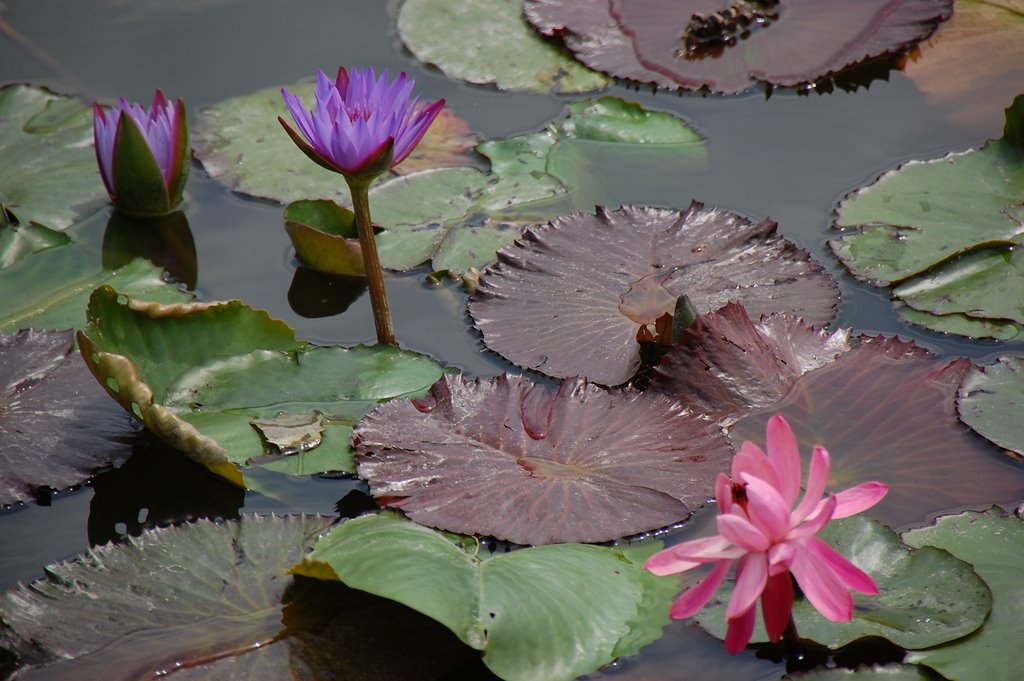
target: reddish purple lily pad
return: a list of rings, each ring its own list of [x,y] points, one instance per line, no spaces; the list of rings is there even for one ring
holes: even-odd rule
[[[469,382],[449,374],[436,383],[424,399],[392,401],[376,408],[356,426],[353,437],[359,475],[367,479],[378,504],[401,509],[420,524],[460,533],[492,536],[523,544],[606,541],[682,521],[712,495],[715,475],[728,467],[733,451],[717,426],[703,420],[668,397],[630,390],[608,391],[580,379],[564,381],[555,392],[517,376]]]
[[[599,207],[597,214],[573,213],[528,231],[519,242],[498,252],[498,263],[487,268],[469,310],[488,347],[518,365],[560,378],[580,375],[603,385],[618,385],[629,381],[641,363],[636,335],[641,325],[653,331],[655,319],[673,310],[677,297],[687,294],[699,313],[718,309],[733,299],[742,303],[753,317],[779,311],[803,317],[808,324],[823,325],[832,319],[838,297],[835,282],[808,254],[777,235],[775,221],[754,223],[734,213],[719,209],[706,209],[696,201],[685,211],[629,206],[614,211]]]
[[[622,78],[675,89],[707,88],[715,92],[734,93],[750,88],[757,80],[784,87],[810,82],[870,59],[903,51],[931,35],[940,22],[952,15],[953,0],[786,0],[772,7],[773,3],[724,2],[715,0],[525,0],[526,17],[542,34],[563,36],[566,44],[586,66]],[[691,21],[695,13],[712,14],[731,8],[757,7],[764,10],[746,29],[712,31],[707,40],[699,39]]]
[[[958,388],[971,363],[965,359],[951,361],[939,359],[914,344],[891,338],[863,338],[858,346],[828,364],[797,379],[784,399],[737,422],[730,434],[736,445],[743,440],[763,441],[766,421],[774,412],[782,413],[792,426],[806,456],[814,443],[826,446],[832,455],[831,489],[840,489],[869,480],[879,480],[891,486],[888,495],[869,514],[895,527],[916,524],[941,511],[966,507],[987,508],[993,503],[1017,503],[1024,495],[1024,468],[1001,453],[1000,449],[970,430],[958,418],[955,406]]]
[[[838,330],[830,334],[804,325],[800,319],[787,315],[772,314],[753,324],[742,305],[731,303],[719,310],[700,316],[683,334],[654,370],[650,389],[684,400],[688,406],[719,423],[728,424],[751,411],[771,405],[784,397],[799,376],[823,366],[849,350],[849,330]]]
[[[33,500],[40,487],[63,489],[83,482],[102,468],[121,464],[130,457],[138,430],[117,404],[110,400],[92,376],[74,347],[73,332],[26,329],[13,334],[0,333],[0,505]]]

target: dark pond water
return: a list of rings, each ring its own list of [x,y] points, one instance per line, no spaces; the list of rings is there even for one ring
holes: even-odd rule
[[[537,128],[560,114],[571,97],[511,94],[451,81],[406,54],[393,31],[396,3],[350,0],[7,0],[0,40],[0,83],[30,82],[98,101],[149,101],[155,87],[187,101],[193,122],[202,107],[273,85],[286,84],[341,64],[372,65],[410,72],[427,98],[441,97],[483,138],[503,137]],[[981,361],[1020,346],[959,340],[904,325],[893,313],[886,293],[855,282],[842,271],[826,247],[832,210],[839,198],[901,162],[977,145],[1001,133],[998,117],[973,125],[954,124],[952,112],[934,108],[903,73],[893,72],[854,92],[808,93],[760,90],[734,98],[681,96],[612,85],[608,93],[683,116],[708,138],[708,172],[694,178],[660,177],[641,185],[615,174],[614,163],[595,169],[601,190],[585,198],[611,206],[629,203],[684,207],[694,198],[760,219],[770,215],[787,237],[813,252],[840,282],[843,296],[837,323],[863,331],[897,333],[946,356],[966,355]],[[233,517],[242,512],[335,512],[335,505],[355,483],[317,478],[268,480],[280,499],[242,493],[141,435],[135,456],[121,469],[102,474],[84,488],[55,495],[48,503],[0,511],[0,589],[42,576],[42,566],[149,526],[199,517]],[[320,343],[351,344],[375,340],[368,301],[364,296],[341,315],[307,319],[294,311],[287,296],[296,269],[278,205],[235,195],[206,177],[197,164],[189,181],[186,211],[198,250],[198,295],[205,300],[239,298],[293,325],[299,336]],[[422,271],[388,278],[399,342],[476,375],[491,375],[512,367],[486,350],[466,324],[464,292],[454,285],[433,286]],[[749,651],[730,659],[718,641],[677,622],[638,659],[600,674],[612,678],[669,678],[734,679],[779,678],[781,667]],[[922,508],[922,519],[941,509]]]

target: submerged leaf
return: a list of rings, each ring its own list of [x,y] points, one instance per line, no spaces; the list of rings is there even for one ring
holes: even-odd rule
[[[398,13],[398,33],[404,44],[419,61],[435,65],[450,77],[478,84],[493,84],[501,90],[565,93],[585,92],[602,89],[609,83],[606,77],[588,70],[563,51],[536,36],[523,18],[521,0],[405,0]]]
[[[889,493],[872,511],[872,515],[894,526],[916,523],[946,509],[968,506],[987,506],[994,501],[1017,500],[1024,494],[1024,468],[1002,455],[998,449],[962,424],[954,411],[957,390],[971,365],[967,359],[950,361],[939,359],[912,343],[882,337],[861,339],[859,344],[830,363],[798,378],[784,399],[740,420],[729,433],[736,444],[746,439],[761,442],[768,417],[781,412],[789,422],[803,445],[822,444],[832,454],[832,487],[842,487],[877,479],[889,485]]]
[[[29,329],[13,334],[0,333],[0,505],[33,500],[39,487],[63,489],[83,482],[102,467],[121,464],[129,458],[137,431],[121,411],[106,399],[74,349],[74,340],[72,331],[44,331]]]
[[[89,324],[79,337],[82,354],[91,370],[112,397],[162,439],[238,485],[244,483],[237,466],[255,461],[275,470],[297,474],[311,474],[331,470],[349,470],[353,467],[348,441],[353,423],[380,400],[413,394],[426,388],[442,374],[439,365],[421,355],[386,346],[350,348],[306,346],[287,325],[238,302],[167,305],[129,299],[106,286],[93,293],[88,312]],[[276,459],[283,447],[252,426],[254,422],[315,421],[322,413],[324,430],[318,443],[294,447],[300,454]]]
[[[386,513],[349,520],[319,540],[313,551],[293,572],[323,579],[337,579],[355,588],[399,601],[441,622],[466,643],[484,652],[484,663],[502,679],[569,681],[611,662],[623,650],[635,650],[659,636],[672,595],[674,579],[650,577],[642,567],[643,560],[658,546],[630,548],[566,545],[534,547],[496,555],[485,553],[480,545],[460,546],[450,537]],[[662,624],[651,627],[647,610],[655,610]]]
[[[934,646],[966,636],[980,627],[992,606],[992,593],[969,563],[933,547],[912,549],[902,543],[895,532],[878,522],[861,515],[832,521],[819,535],[840,554],[870,575],[880,589],[877,595],[854,594],[853,616],[851,622],[830,622],[803,597],[795,601],[792,614],[800,636],[836,649],[863,637],[880,636],[901,647],[915,650]],[[735,582],[731,577],[694,619],[716,637],[725,638],[725,612]],[[760,616],[751,641],[756,643],[768,641]]]
[[[0,595],[0,643],[21,658],[21,664],[45,667],[27,670],[24,678],[154,678],[170,674],[184,678],[224,681],[333,678],[344,668],[345,678],[357,681],[409,681],[438,678],[466,659],[468,652],[446,631],[406,608],[334,585],[285,579],[285,570],[299,560],[333,519],[321,517],[247,517],[238,522],[218,523],[204,521],[180,527],[152,530],[124,544],[96,547],[80,559],[47,567],[47,578]],[[389,654],[398,645],[403,655]]]
[[[1018,515],[1007,514],[996,506],[983,513],[969,512],[938,518],[932,526],[909,530],[901,536],[907,544],[917,547],[928,546],[944,549],[958,558],[970,563],[992,591],[992,610],[982,628],[975,635],[934,648],[910,653],[906,661],[931,667],[946,677],[966,681],[986,681],[1016,678],[1020,671],[1014,656],[1006,653],[1019,645],[1018,626],[1024,616],[1024,582],[1021,578],[1021,548],[1024,544],[1024,523]]]
[[[838,295],[834,282],[806,251],[796,248],[776,233],[776,223],[767,219],[757,224],[722,209],[705,209],[696,201],[687,211],[628,206],[614,211],[599,207],[597,215],[574,213],[528,231],[520,243],[499,252],[499,263],[486,270],[469,310],[488,347],[516,364],[557,377],[580,375],[607,386],[628,382],[641,363],[637,335],[638,326],[651,325],[664,313],[674,311],[676,298],[686,294],[700,313],[716,309],[733,300],[741,302],[752,315],[783,311],[803,317],[808,324],[821,325],[832,319]]]
[[[723,3],[699,0],[526,0],[526,16],[543,35],[563,36],[568,47],[588,66],[617,77],[675,89],[709,89],[715,92],[734,93],[749,89],[757,80],[784,87],[810,82],[866,60],[903,50],[929,36],[952,11],[953,0],[862,0],[853,4],[844,0],[790,0],[780,3],[760,3],[765,9],[746,23],[726,19],[710,32],[702,32],[694,22],[695,14],[713,14],[726,9]]]
[[[493,380],[469,382],[447,375],[422,399],[391,402],[375,409],[359,423],[353,435],[359,474],[370,482],[371,491],[381,504],[401,509],[417,522],[455,532],[493,536],[524,544],[605,541],[679,522],[712,496],[714,475],[726,468],[733,452],[717,427],[682,408],[673,399],[630,391],[610,392],[580,380],[566,380],[555,393],[522,378],[505,376]]]

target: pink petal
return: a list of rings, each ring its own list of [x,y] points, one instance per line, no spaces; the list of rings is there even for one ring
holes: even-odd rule
[[[877,595],[879,591],[876,583],[872,578],[818,537],[811,537],[804,541],[804,546],[832,571],[846,586],[866,595]]]
[[[742,515],[739,512],[717,515],[716,522],[720,535],[743,549],[751,552],[766,551],[771,544],[770,540],[765,534]]]
[[[731,471],[731,479],[737,482],[742,481],[742,473],[748,473],[768,482],[773,485],[778,485],[778,478],[775,470],[771,465],[766,454],[755,444],[749,441],[744,441],[741,446],[739,452],[734,456]]]
[[[849,592],[827,564],[818,559],[811,551],[798,549],[793,558],[790,569],[805,596],[820,613],[831,621],[849,621],[852,616],[853,599]]]
[[[751,607],[747,611],[736,618],[728,620],[728,627],[725,642],[725,648],[730,654],[734,655],[742,651],[749,642],[751,637],[756,620],[756,607]]]
[[[716,501],[720,513],[730,513],[733,504],[732,495],[732,481],[725,473],[719,473],[715,482],[715,489]]]
[[[782,538],[790,528],[790,504],[786,502],[779,490],[768,483],[745,472],[742,477],[747,484],[746,492],[748,501],[747,515],[752,523],[773,540]]]
[[[815,447],[812,454],[807,485],[804,496],[792,515],[791,522],[795,525],[801,522],[814,511],[818,510],[819,504],[824,503],[822,498],[827,484],[830,471],[830,454],[824,447]]]
[[[765,553],[751,553],[739,559],[737,565],[735,586],[726,611],[726,619],[732,619],[737,618],[754,606],[764,590],[767,580],[767,557]]]
[[[884,498],[888,490],[888,486],[878,481],[864,482],[851,488],[842,491],[834,495],[837,500],[837,506],[832,518],[841,518],[853,515],[872,507]]]
[[[797,440],[791,428],[781,414],[776,414],[768,420],[766,431],[766,447],[769,461],[778,475],[777,489],[781,492],[786,502],[787,509],[792,507],[798,497],[801,483],[801,462]]]
[[[797,527],[791,530],[787,535],[787,539],[799,539],[815,535],[823,529],[833,517],[834,510],[837,502],[834,496],[827,497],[813,515]]]
[[[780,639],[791,618],[794,595],[791,573],[786,571],[773,576],[769,576],[764,590],[761,597],[762,614],[769,640],[774,642]]]
[[[722,583],[732,563],[731,559],[717,563],[700,582],[686,590],[673,604],[670,609],[670,617],[676,619],[691,617],[704,606]]]
[[[725,559],[734,559],[744,555],[743,549],[735,546],[726,539],[716,536],[687,541],[660,551],[653,555],[645,562],[644,567],[654,574],[661,576],[682,572],[707,563]]]

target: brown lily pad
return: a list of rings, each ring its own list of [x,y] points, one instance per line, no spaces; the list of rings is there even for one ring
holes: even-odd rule
[[[466,534],[488,535],[523,544],[606,541],[682,521],[711,496],[715,474],[727,467],[733,451],[718,428],[667,397],[630,390],[610,392],[580,379],[566,380],[554,392],[518,376],[471,382],[449,375],[437,382],[426,397],[416,400],[397,400],[378,407],[358,424],[353,435],[359,474],[369,481],[372,493],[380,505],[399,508],[420,524]]]
[[[582,376],[604,385],[619,385],[631,379],[640,364],[637,330],[646,325],[653,332],[657,318],[675,308],[676,298],[686,294],[699,313],[717,309],[733,299],[742,303],[753,316],[780,311],[803,317],[808,324],[822,325],[831,320],[839,296],[834,282],[809,255],[777,235],[775,221],[754,222],[723,209],[706,209],[696,201],[685,211],[629,206],[614,210],[599,207],[596,215],[577,213],[558,218],[549,224],[529,230],[519,242],[498,252],[499,263],[486,268],[469,310],[488,347],[518,365],[557,377]]]
[[[697,14],[714,15],[728,9],[721,1],[711,0],[525,0],[526,16],[542,34],[563,36],[567,46],[589,67],[617,77],[675,89],[707,89],[723,93],[738,93],[761,81],[774,85],[789,86],[811,82],[867,60],[904,50],[927,38],[952,11],[953,0],[789,0],[785,2],[735,3],[728,8],[736,8],[752,20],[745,25],[730,20],[710,31],[702,31],[695,22]]]
[[[13,334],[0,333],[0,505],[33,500],[40,487],[63,489],[83,482],[103,467],[123,464],[131,455],[137,429],[119,407],[107,397],[75,350],[73,332],[26,329]]]

